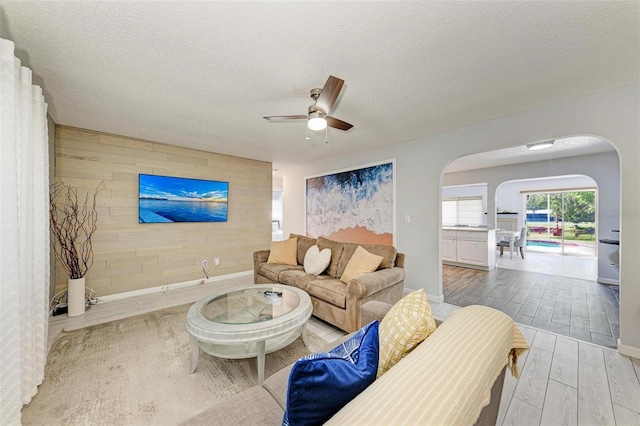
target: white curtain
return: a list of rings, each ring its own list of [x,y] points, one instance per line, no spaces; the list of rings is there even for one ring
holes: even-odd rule
[[[47,107],[40,87],[32,85],[32,74],[30,69],[23,67],[14,54],[14,43],[0,38],[0,387],[0,425],[20,424],[22,406],[30,401],[37,391],[37,386],[42,383],[47,352],[49,282],[49,234],[48,205],[49,177]]]

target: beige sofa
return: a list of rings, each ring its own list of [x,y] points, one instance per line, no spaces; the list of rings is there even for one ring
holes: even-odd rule
[[[348,263],[359,244],[338,242],[321,237],[317,239],[309,238],[301,235],[291,234],[291,237],[297,237],[297,266],[267,263],[270,251],[266,250],[255,252],[253,256],[254,262],[254,284],[277,283],[294,286],[304,290],[310,295],[313,306],[313,315],[348,332],[356,331],[365,324],[361,320],[361,306],[368,301],[378,301],[393,304],[401,298],[404,290],[404,255],[391,246],[361,244],[368,252],[384,257],[380,267],[374,272],[360,275],[346,284],[339,280]],[[306,252],[313,245],[318,245],[319,249],[329,248],[332,254],[330,264],[322,275],[305,274],[303,265]]]
[[[528,347],[513,320],[503,313],[492,308],[481,306],[470,306],[457,311],[437,327],[436,331],[409,354],[334,415],[326,424],[349,425],[357,424],[376,425],[402,424],[407,425],[472,425],[496,425],[506,366],[511,367],[511,373],[517,376],[516,359]],[[255,386],[187,420],[183,425],[281,425],[286,405],[287,386],[291,365],[267,378],[262,386]],[[380,318],[391,306],[378,302],[369,302],[363,309],[363,321]],[[326,351],[341,342],[333,342]]]

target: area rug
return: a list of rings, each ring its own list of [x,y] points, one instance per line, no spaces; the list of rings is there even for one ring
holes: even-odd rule
[[[190,305],[183,305],[69,332],[63,332],[55,342],[48,356],[44,381],[33,400],[22,411],[22,425],[175,425],[236,394],[257,384],[257,368],[255,359],[231,360],[216,358],[201,352],[196,372],[190,375],[191,349],[185,326],[186,315]],[[312,351],[318,350],[326,342],[312,332],[307,331],[308,350],[299,338],[286,348],[266,356],[265,378]]]

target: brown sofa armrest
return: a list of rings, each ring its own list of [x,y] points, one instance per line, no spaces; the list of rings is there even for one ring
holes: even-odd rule
[[[257,277],[258,273],[258,268],[261,263],[267,262],[270,252],[270,250],[260,250],[262,251],[257,251],[253,253],[254,273],[254,283],[256,283],[260,282]]]
[[[360,275],[350,280],[347,286],[347,297],[353,299],[359,299],[378,292],[399,282],[404,280],[405,274],[404,268],[394,267]]]
[[[263,263],[267,261],[270,253],[270,250],[263,250],[259,251],[253,252],[254,266],[256,266],[261,263]]]

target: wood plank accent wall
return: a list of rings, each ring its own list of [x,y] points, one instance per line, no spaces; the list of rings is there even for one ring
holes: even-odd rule
[[[100,182],[104,180],[104,189],[98,194],[98,229],[93,237],[94,263],[86,278],[86,286],[94,289],[98,297],[204,278],[201,261],[206,258],[212,266],[214,257],[220,257],[220,264],[213,276],[253,270],[252,252],[269,247],[271,239],[272,163],[229,156],[125,137],[56,125],[56,158],[55,177],[78,190],[78,195],[83,197],[89,191],[93,191]],[[224,223],[195,223],[139,224],[138,219],[138,173],[229,181],[228,221]],[[56,290],[66,288],[68,278],[62,267],[58,266],[56,274]]]

